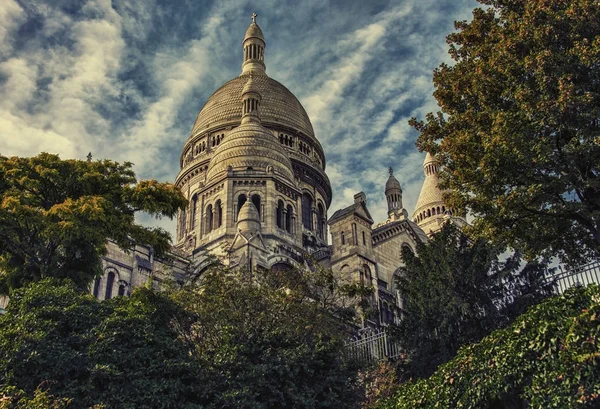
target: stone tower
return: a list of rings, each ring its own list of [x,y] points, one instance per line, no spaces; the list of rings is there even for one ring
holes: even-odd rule
[[[399,181],[394,177],[393,170],[390,166],[389,171],[389,177],[386,183],[385,188],[385,194],[388,207],[388,217],[393,220],[407,219],[408,215],[407,211],[403,208],[402,195],[402,190]]]
[[[202,250],[216,255],[229,265],[246,265],[270,268],[277,264],[296,265],[302,262],[304,254],[314,252],[327,246],[327,210],[331,202],[331,187],[325,172],[325,156],[304,108],[289,90],[266,74],[265,53],[266,41],[254,15],[242,42],[242,72],[213,93],[199,113],[190,136],[183,146],[180,163],[181,169],[175,183],[189,201],[188,209],[178,215],[176,246],[188,254],[195,254]]]
[[[440,230],[444,224],[449,221],[462,228],[467,224],[463,214],[459,213],[455,209],[451,209],[446,206],[443,198],[444,193],[439,187],[439,178],[438,180],[439,165],[432,154],[427,151],[423,166],[425,177],[421,191],[419,195],[413,216],[413,220],[426,234],[430,235]]]

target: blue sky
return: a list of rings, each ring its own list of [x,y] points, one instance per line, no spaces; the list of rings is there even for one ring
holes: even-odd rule
[[[298,98],[310,116],[317,137],[324,147],[334,198],[328,214],[353,202],[353,195],[362,189],[367,195],[369,208],[377,223],[387,218],[383,188],[391,165],[404,191],[404,206],[411,216],[424,178],[421,165],[425,155],[415,150],[416,132],[406,124],[411,116],[421,117],[436,109],[431,78],[433,69],[442,62],[450,62],[444,37],[452,31],[454,20],[470,20],[475,0],[266,1],[138,0],[54,0],[45,2],[22,0],[0,0],[0,155],[31,156],[43,151],[61,154],[62,158],[85,158],[90,150],[94,157],[133,162],[138,177],[173,181],[179,169],[179,153],[204,102],[220,85],[239,74],[242,60],[241,43],[252,12],[256,12],[267,43],[265,58],[268,75],[286,85]],[[175,221],[140,219],[144,224],[161,226],[173,232]]]

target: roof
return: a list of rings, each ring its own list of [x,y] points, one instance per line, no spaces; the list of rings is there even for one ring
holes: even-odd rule
[[[330,218],[328,222],[329,226],[337,221],[345,218],[351,215],[356,215],[362,218],[371,224],[374,222],[364,202],[358,202],[360,203],[355,203],[345,208],[336,211]]]
[[[254,72],[252,85],[261,95],[260,115],[263,125],[274,124],[281,125],[297,130],[314,139],[314,131],[308,115],[296,97],[283,85],[265,74]],[[241,97],[243,89],[249,78],[249,74],[243,74],[227,82],[210,96],[198,115],[192,130],[192,136],[211,128],[218,126],[236,126],[240,124],[242,116],[242,108]]]
[[[265,40],[262,31],[258,25],[254,22],[252,23],[251,23],[246,32],[244,37],[244,41],[250,38],[256,38],[260,39],[264,41]]]

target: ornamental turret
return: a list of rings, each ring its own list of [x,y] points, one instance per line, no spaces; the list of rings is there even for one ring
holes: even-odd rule
[[[389,177],[386,183],[385,188],[385,194],[388,207],[388,218],[394,219],[407,218],[408,215],[406,211],[403,207],[402,198],[402,190],[399,181],[394,177],[393,170],[390,166],[389,171]]]
[[[243,55],[242,74],[253,72],[264,73],[266,67],[264,61],[264,53],[266,44],[262,31],[256,22],[257,13],[253,13],[252,17],[252,21],[245,34],[243,42]]]

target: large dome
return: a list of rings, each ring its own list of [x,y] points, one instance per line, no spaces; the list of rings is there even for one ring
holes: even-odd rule
[[[297,130],[314,139],[314,130],[306,112],[298,100],[285,86],[263,74],[254,72],[253,80],[262,97],[261,108],[261,121],[264,126],[275,125],[282,125]],[[238,126],[242,116],[242,107],[240,99],[244,85],[248,82],[249,74],[243,74],[226,83],[212,94],[198,115],[191,134],[196,135],[208,128],[212,129],[218,126]]]

